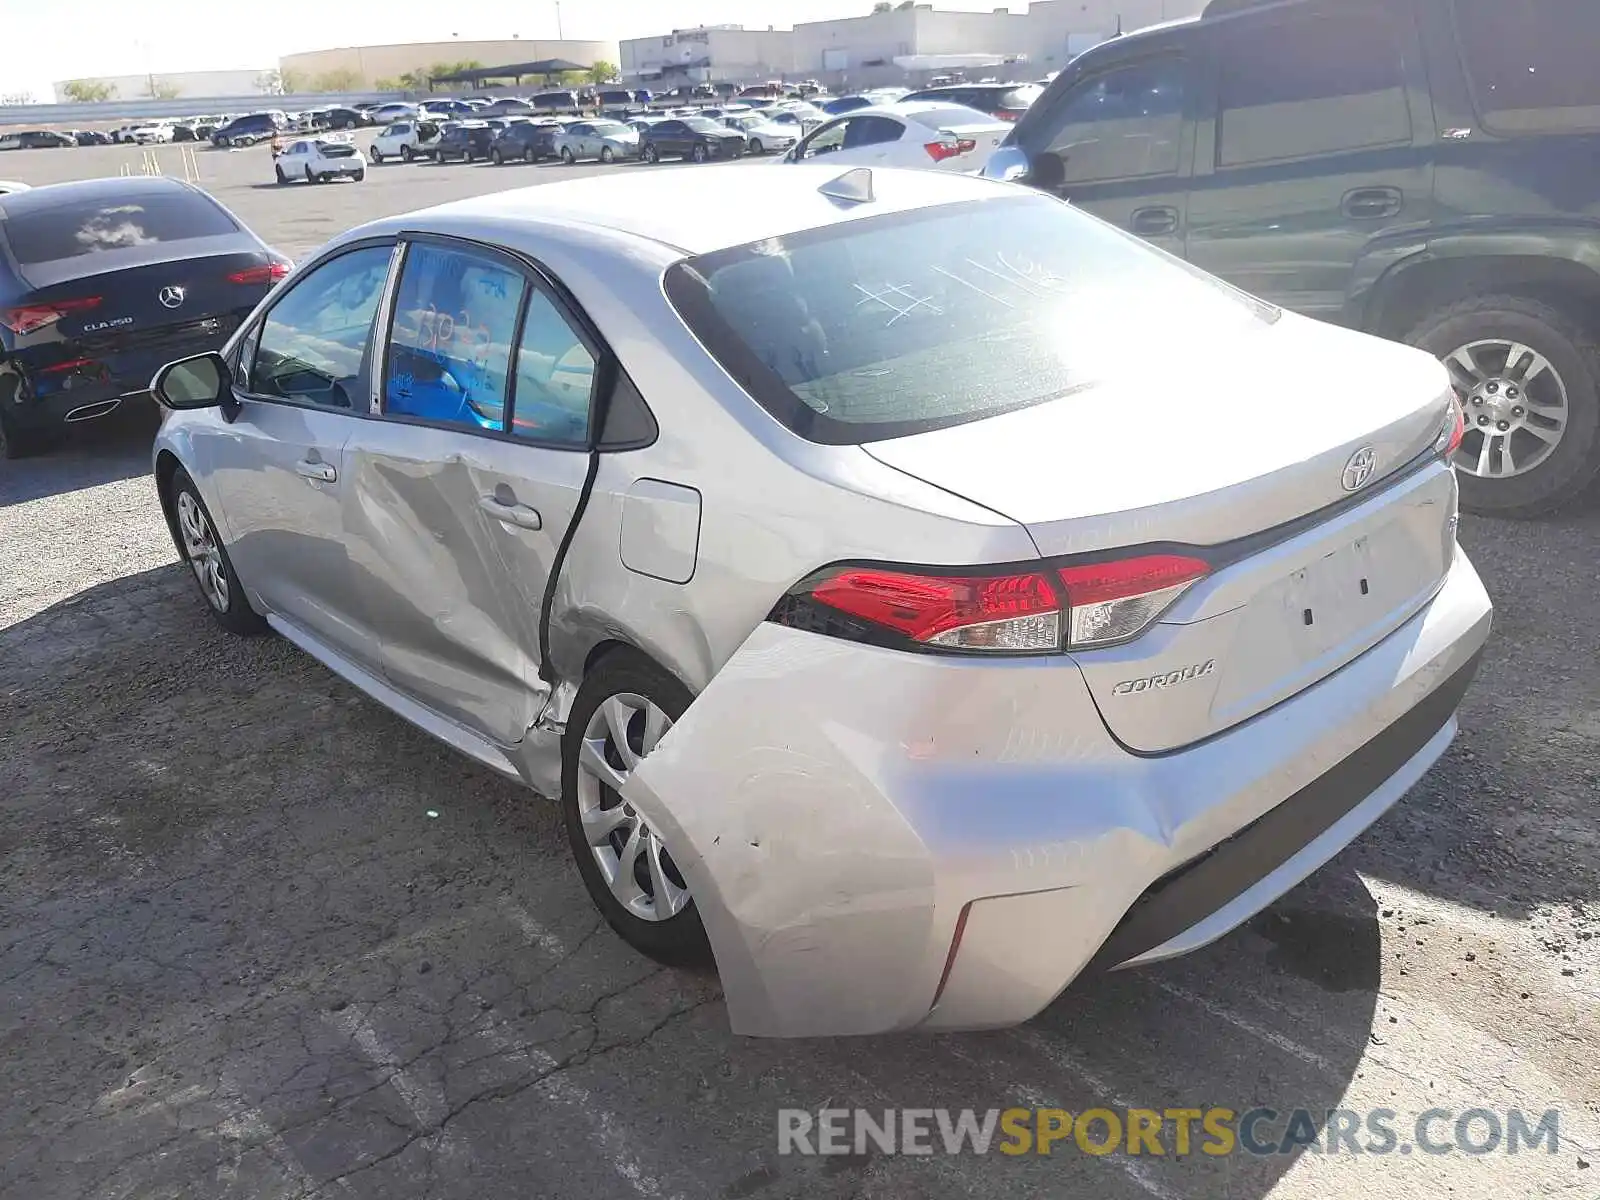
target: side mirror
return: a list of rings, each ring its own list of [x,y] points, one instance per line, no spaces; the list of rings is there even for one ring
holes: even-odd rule
[[[1001,147],[994,152],[983,169],[983,176],[989,179],[1007,182],[1024,182],[1031,173],[1032,166],[1029,156],[1025,150],[1013,145]]]
[[[172,410],[192,410],[220,406],[230,398],[231,387],[229,367],[219,353],[209,352],[201,355],[176,361],[163,366],[152,379],[151,390],[160,404]]]

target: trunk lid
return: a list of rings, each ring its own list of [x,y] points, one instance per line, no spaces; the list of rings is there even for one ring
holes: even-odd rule
[[[1150,363],[1052,402],[996,417],[864,447],[889,465],[1023,523],[1044,557],[1167,545],[1210,548],[1220,567],[1189,589],[1154,627],[1124,647],[1074,652],[1111,732],[1133,750],[1155,753],[1179,748],[1243,721],[1319,680],[1377,642],[1415,613],[1441,583],[1453,557],[1455,502],[1454,476],[1438,462],[1391,485],[1387,480],[1432,447],[1448,414],[1449,386],[1442,366],[1418,351],[1286,315],[1280,322],[1217,348],[1216,364]]]

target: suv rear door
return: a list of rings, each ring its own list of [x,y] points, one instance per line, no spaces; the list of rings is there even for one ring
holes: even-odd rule
[[[1376,253],[1380,269],[1423,247],[1432,214],[1432,172],[1428,155],[1433,121],[1413,8],[1410,0],[1310,0],[1210,22],[1203,35],[1211,55],[1188,204],[1188,257],[1198,265],[1261,297],[1316,318],[1344,321],[1358,262]]]
[[[1191,56],[1170,37],[1154,39],[1142,36],[1125,57],[1100,56],[1064,89],[1040,101],[1017,128],[1014,142],[1028,154],[1031,166],[1030,182],[1177,255],[1185,253],[1185,202],[1193,150],[1195,124],[1191,107],[1195,69]]]

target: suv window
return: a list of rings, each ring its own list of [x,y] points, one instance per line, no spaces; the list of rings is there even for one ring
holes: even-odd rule
[[[557,306],[542,292],[536,291],[530,298],[517,354],[513,429],[518,436],[580,448],[587,444],[590,407],[595,378],[595,358]]]
[[[329,407],[366,411],[365,361],[374,319],[388,273],[391,249],[384,245],[359,248],[322,264],[297,279],[268,312],[263,322],[250,375],[251,390],[256,394]]]
[[[1513,5],[1507,0],[1455,0],[1456,20],[1460,46],[1475,106],[1486,127],[1508,134],[1600,130],[1600,75],[1595,68],[1595,48],[1600,39],[1600,9],[1568,0],[1525,0]]]
[[[1175,174],[1181,169],[1181,150],[1189,69],[1184,59],[1168,55],[1114,68],[1075,87],[1051,114],[1046,126],[1052,131],[1045,149],[1061,165],[1058,171],[1048,159],[1035,165],[1042,184],[1066,184]]]
[[[419,243],[408,248],[395,301],[385,366],[384,412],[479,429],[505,430],[511,351],[525,284],[522,274],[496,259],[467,249]]]
[[[1404,58],[1396,18],[1376,8],[1363,6],[1289,13],[1275,19],[1235,20],[1220,36],[1217,165],[1224,166],[1298,158],[1351,149],[1408,142],[1413,132],[1404,81]]]

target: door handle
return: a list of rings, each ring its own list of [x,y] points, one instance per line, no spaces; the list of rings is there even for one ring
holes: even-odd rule
[[[1130,230],[1141,236],[1152,236],[1170,234],[1178,230],[1179,216],[1177,209],[1169,206],[1155,206],[1137,209],[1130,218]]]
[[[337,480],[337,470],[331,465],[320,461],[302,460],[295,465],[296,473],[309,480],[332,483]]]
[[[1404,202],[1403,194],[1400,189],[1389,187],[1374,187],[1353,190],[1344,196],[1341,205],[1341,212],[1350,219],[1363,220],[1383,219],[1395,216],[1401,212]]]
[[[516,502],[507,502],[491,494],[482,496],[479,501],[479,508],[501,523],[536,531],[542,529],[542,520],[538,511],[529,506]]]

